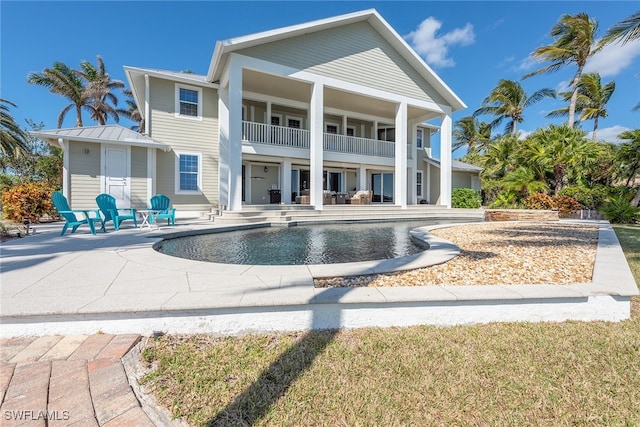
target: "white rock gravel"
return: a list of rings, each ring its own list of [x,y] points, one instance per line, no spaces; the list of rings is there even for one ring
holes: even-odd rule
[[[438,229],[431,231],[433,235],[451,241],[461,249],[460,255],[444,264],[403,272],[364,276],[315,279],[315,287],[341,287],[360,286],[383,287],[443,285],[473,285],[570,284],[591,282],[598,237],[598,228],[596,224],[580,223],[532,222],[489,222]]]

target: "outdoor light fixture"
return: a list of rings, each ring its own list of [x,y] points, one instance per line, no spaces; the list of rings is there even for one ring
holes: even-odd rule
[[[268,172],[268,168],[266,165],[264,168],[264,172],[267,173]]]

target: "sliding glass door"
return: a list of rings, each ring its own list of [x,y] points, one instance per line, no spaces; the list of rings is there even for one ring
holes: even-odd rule
[[[384,203],[393,203],[394,193],[393,173],[372,173],[373,195],[373,202]]]

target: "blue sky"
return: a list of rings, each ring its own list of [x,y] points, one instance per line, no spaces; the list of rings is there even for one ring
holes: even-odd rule
[[[101,55],[112,78],[125,81],[123,65],[180,71],[188,69],[200,74],[206,74],[216,41],[361,10],[375,8],[392,27],[407,41],[469,107],[454,114],[454,121],[473,112],[500,79],[520,80],[522,75],[542,66],[531,61],[530,54],[536,48],[550,43],[549,31],[562,14],[584,12],[598,20],[601,35],[613,24],[630,16],[639,10],[638,1],[395,1],[391,2],[343,1],[228,2],[218,1],[120,1],[102,2],[96,1],[48,2],[1,0],[0,5],[0,96],[18,105],[10,111],[18,123],[26,128],[26,118],[45,123],[45,129],[55,128],[59,111],[68,104],[64,99],[26,81],[29,72],[39,72],[59,60],[76,69],[83,59],[95,64],[97,55]],[[616,90],[608,105],[609,117],[600,120],[598,133],[601,138],[612,141],[621,131],[640,127],[640,112],[631,110],[640,100],[640,40],[624,45],[611,46],[589,62],[587,71],[599,71],[603,82],[616,81]],[[563,120],[544,118],[546,112],[565,106],[561,101],[546,100],[525,111],[525,122],[518,127],[526,133]],[[564,89],[576,69],[570,66],[556,73],[532,77],[521,82],[528,95],[541,88]],[[62,127],[73,127],[76,118],[70,112]],[[583,124],[584,130],[591,131],[593,124],[589,121]],[[86,115],[85,125],[94,124]],[[121,120],[122,125],[131,126],[126,120]],[[123,106],[125,97],[119,96]]]

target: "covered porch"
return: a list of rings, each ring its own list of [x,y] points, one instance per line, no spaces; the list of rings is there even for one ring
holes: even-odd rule
[[[418,145],[416,131],[418,125],[433,119],[440,121],[444,157],[443,166],[450,159],[451,115],[444,106],[325,78],[302,72],[277,74],[277,65],[231,53],[228,65],[229,73],[221,79],[219,108],[220,112],[220,203],[228,210],[241,210],[243,205],[276,203],[271,193],[279,192],[279,203],[295,204],[296,197],[307,196],[303,201],[320,210],[328,204],[326,191],[335,193],[337,204],[341,193],[348,197],[349,192],[371,191],[370,203],[390,203],[404,208],[408,205],[417,204],[415,174]],[[445,195],[451,183],[450,174],[444,172],[441,181]],[[233,154],[242,152],[242,157]],[[441,199],[450,202],[450,197]]]

